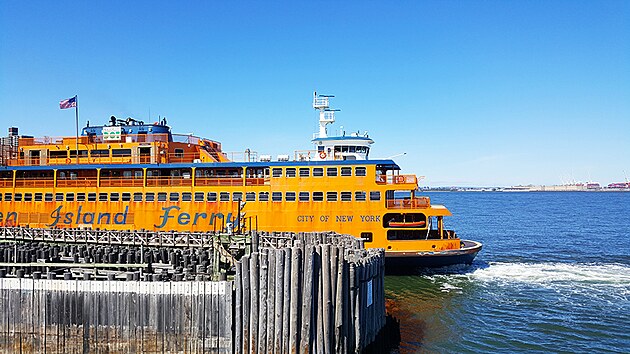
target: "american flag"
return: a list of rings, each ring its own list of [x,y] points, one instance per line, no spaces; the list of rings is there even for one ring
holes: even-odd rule
[[[60,104],[60,109],[65,109],[69,108],[76,107],[77,103],[77,98],[76,96],[74,97],[60,101],[59,106]]]

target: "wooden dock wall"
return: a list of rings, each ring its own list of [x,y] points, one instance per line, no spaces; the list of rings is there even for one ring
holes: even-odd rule
[[[335,234],[314,233],[293,235],[291,240],[285,242],[287,246],[264,247],[241,260],[237,265],[235,281],[235,353],[350,353],[359,352],[373,341],[385,322],[384,265],[384,251],[380,249],[365,250],[360,242],[352,237],[345,238]],[[262,239],[270,239],[263,234]]]
[[[40,230],[16,231],[8,241],[13,245],[2,254],[5,263],[0,263],[0,353],[272,353],[358,353],[372,343],[385,323],[384,253],[382,249],[364,249],[362,241],[351,236],[332,233],[251,233],[247,249],[252,251],[236,262],[234,280],[214,282],[206,281],[213,262],[204,261],[207,250],[216,243],[195,235],[206,247],[192,247],[172,252],[167,249],[180,249],[178,242],[152,249],[141,250],[143,260],[165,262],[168,258],[168,264],[129,264],[122,255],[117,258],[119,264],[92,264],[99,258],[101,243],[95,241],[91,247],[82,241],[89,237],[73,230],[70,242],[63,233],[64,242],[17,239],[15,235],[53,235]],[[115,272],[95,280],[77,266],[103,266],[103,272]],[[159,265],[162,272],[136,275]],[[130,247],[126,255],[132,254],[133,245],[119,241],[119,247]],[[190,271],[186,277],[177,276],[182,266]],[[63,272],[64,280],[59,279],[54,272]],[[198,263],[204,265],[198,274]],[[113,247],[109,241],[105,247]]]
[[[121,281],[46,280],[0,278],[0,353],[228,353],[232,352],[232,317],[233,299],[232,282],[155,282]]]

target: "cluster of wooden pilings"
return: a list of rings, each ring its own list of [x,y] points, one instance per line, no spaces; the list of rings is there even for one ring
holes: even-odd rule
[[[81,234],[80,230],[58,231],[11,229],[0,234],[0,352],[45,353],[208,353],[241,353],[260,352],[289,353],[340,353],[359,352],[371,343],[385,322],[384,275],[384,250],[364,249],[362,241],[351,236],[332,233],[252,233],[240,238],[230,235],[238,244],[233,250],[248,253],[239,259],[230,259],[234,272],[225,280],[210,276],[221,258],[223,262],[233,256],[216,239],[222,235],[149,234],[153,241],[142,243],[141,233],[127,232],[117,235],[110,231]],[[191,240],[204,246],[190,246]]]
[[[242,258],[238,264],[235,280],[235,353],[259,352],[288,353],[338,353],[359,352],[372,342],[385,323],[384,268],[384,251],[380,249],[365,250],[361,241],[351,236],[342,236],[332,233],[302,233],[276,236],[267,234],[260,235],[270,247],[261,247],[258,251]]]
[[[220,277],[221,270],[217,264],[220,256],[213,247],[180,249],[169,247],[140,247],[113,245],[83,244],[49,244],[41,242],[27,243],[0,243],[0,278],[13,276],[18,278],[75,279],[91,280],[91,279],[160,281],[173,280],[177,281],[188,280],[197,280],[202,281]]]

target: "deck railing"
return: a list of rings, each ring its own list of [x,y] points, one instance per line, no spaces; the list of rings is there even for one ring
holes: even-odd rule
[[[195,186],[243,186],[243,177],[196,177],[195,182]]]
[[[144,183],[142,178],[108,178],[100,177],[100,186],[103,187],[142,187]]]
[[[146,182],[147,187],[156,186],[192,186],[192,179],[188,178],[174,177],[147,177]]]
[[[413,199],[391,199],[386,201],[386,207],[392,209],[403,209],[424,208],[428,208],[430,205],[430,197],[417,197]]]
[[[13,187],[13,179],[11,178],[0,178],[0,187],[9,188]]]
[[[417,176],[413,175],[376,175],[376,183],[379,184],[417,184]]]
[[[43,178],[39,177],[37,178],[16,178],[15,183],[15,187],[35,188],[50,187],[54,187],[54,178]],[[5,187],[12,187],[11,183],[7,184],[9,185],[5,185]]]
[[[80,177],[75,179],[57,179],[57,187],[97,187],[97,177]],[[101,185],[103,185],[102,182],[103,179],[101,179]]]

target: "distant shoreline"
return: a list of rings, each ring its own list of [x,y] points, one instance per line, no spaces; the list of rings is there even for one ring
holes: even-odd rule
[[[436,188],[422,188],[422,192],[495,192],[517,193],[542,192],[586,192],[590,193],[595,192],[599,193],[622,192],[630,192],[630,188],[621,189],[617,188],[580,189],[565,189],[539,188],[533,187],[529,189],[514,189],[511,187],[487,187],[483,188],[467,187],[438,187]]]

